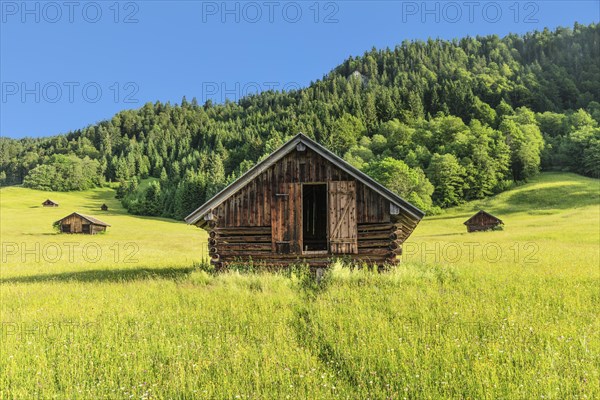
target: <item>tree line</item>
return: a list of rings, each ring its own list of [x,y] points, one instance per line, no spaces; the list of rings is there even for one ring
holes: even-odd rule
[[[458,40],[407,41],[392,49],[370,50],[362,56],[350,58],[321,79],[302,89],[289,92],[269,91],[222,104],[183,99],[180,104],[148,103],[139,109],[120,112],[111,119],[69,133],[46,138],[0,139],[0,182],[5,185],[16,184],[47,190],[80,190],[110,182],[118,183],[117,194],[131,213],[182,218],[296,133],[305,133],[428,212],[497,193],[544,170],[565,170],[596,177],[600,176],[600,75],[599,24],[539,31],[521,35],[469,37]]]

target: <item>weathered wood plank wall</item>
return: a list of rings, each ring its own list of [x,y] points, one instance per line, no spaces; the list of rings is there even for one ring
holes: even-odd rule
[[[327,183],[338,192],[347,193],[334,196],[337,201],[332,221],[340,222],[337,216],[344,215],[338,232],[340,243],[335,245],[331,253],[348,254],[351,258],[377,264],[393,263],[401,252],[401,244],[419,221],[403,215],[391,215],[389,201],[367,186],[340,169],[312,150],[308,149],[302,152],[294,151],[282,158],[213,210],[214,221],[200,221],[198,226],[205,227],[210,231],[209,249],[213,262],[220,265],[246,259],[261,260],[268,264],[287,264],[304,259],[312,265],[326,265],[330,260],[331,254],[302,254],[301,232],[302,228],[302,183]],[[345,215],[345,204],[352,206]],[[329,201],[333,201],[330,192]]]
[[[72,215],[62,219],[59,228],[62,233],[62,225],[69,224],[70,226],[70,233],[83,233],[83,225],[90,224],[90,234],[94,234],[105,231],[106,227],[104,226],[92,224],[88,221],[81,217],[77,215]]]
[[[287,183],[325,183],[331,181],[355,181],[352,177],[337,168],[315,152],[308,149],[304,152],[293,152],[286,156],[276,164],[264,172],[227,200],[213,211],[223,226],[270,226],[272,221],[270,201],[277,190],[283,190],[281,185]],[[356,182],[357,214],[357,223],[363,223],[390,222],[389,202],[361,182]]]

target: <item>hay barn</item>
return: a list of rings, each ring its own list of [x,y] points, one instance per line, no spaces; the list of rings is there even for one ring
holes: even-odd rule
[[[74,212],[60,220],[55,222],[54,225],[59,227],[61,233],[93,234],[106,231],[106,228],[111,226],[93,217]]]
[[[52,200],[48,199],[42,203],[43,207],[58,207],[59,205],[58,203]]]
[[[219,268],[232,262],[252,260],[266,265],[283,266],[300,261],[316,266],[327,266],[333,257],[343,257],[376,265],[395,263],[402,250],[402,245],[424,216],[423,212],[303,134],[298,134],[188,216],[186,221],[208,231],[210,260]]]
[[[499,227],[504,224],[502,220],[482,210],[474,215],[463,223],[467,226],[467,232],[484,231],[491,230]]]

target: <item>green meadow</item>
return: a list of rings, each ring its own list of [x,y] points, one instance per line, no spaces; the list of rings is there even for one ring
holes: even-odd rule
[[[319,285],[301,268],[281,273],[248,272],[245,267],[215,275],[202,266],[207,234],[179,221],[126,215],[110,188],[74,193],[47,193],[16,187],[0,188],[2,263],[0,271],[0,318],[2,325],[0,352],[0,399],[16,398],[259,399],[405,399],[469,398],[474,399],[600,399],[600,181],[571,174],[546,173],[524,185],[485,200],[469,203],[423,220],[405,246],[401,264],[385,273],[335,264]],[[57,234],[51,223],[74,211],[92,215],[111,225],[106,234],[91,236]],[[481,208],[504,220],[504,230],[467,234],[463,222]],[[40,203],[49,197],[61,204],[59,208],[43,208]],[[103,202],[109,206],[108,213],[98,210]]]

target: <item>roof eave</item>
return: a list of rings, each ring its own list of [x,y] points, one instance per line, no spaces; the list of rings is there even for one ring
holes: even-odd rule
[[[391,202],[395,204],[415,217],[420,220],[425,216],[425,212],[408,202],[385,187],[366,174],[356,168],[323,146],[307,137],[302,134],[298,135],[309,140],[306,144],[311,147],[315,144],[320,151],[321,152],[326,154],[320,154],[339,167],[347,171],[348,173],[369,186]]]
[[[287,153],[288,148],[296,146],[301,140],[299,135],[296,136],[266,158],[258,163],[233,182],[219,192],[193,212],[188,215],[184,220],[189,224],[193,224],[197,223],[199,219],[213,208],[216,207],[237,191],[237,187],[240,186],[253,179],[279,160],[278,155],[283,152]]]
[[[323,146],[304,135],[299,133],[285,144],[218,193],[189,215],[184,220],[189,224],[195,224],[207,213],[219,205],[240,188],[270,167],[301,142],[314,151],[351,175],[358,180],[366,184],[388,200],[420,221],[426,215],[423,211],[408,202],[351,165],[333,153]]]
[[[110,227],[111,225],[105,223],[99,220],[95,220],[95,221],[90,220],[88,216],[81,214],[77,212],[74,212],[54,222],[53,225],[57,224],[66,219],[74,215],[76,215],[84,219],[94,225],[104,226],[106,227]]]

